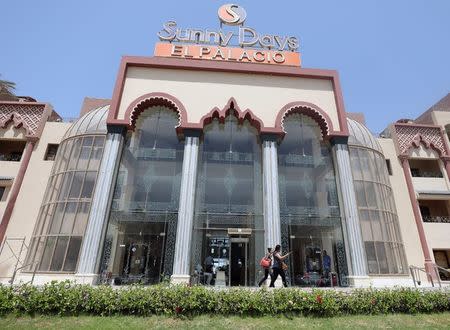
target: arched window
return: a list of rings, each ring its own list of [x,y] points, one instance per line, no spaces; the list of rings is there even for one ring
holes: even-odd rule
[[[218,273],[217,280],[219,285],[255,285],[259,267],[258,260],[264,252],[264,241],[262,209],[262,198],[261,145],[258,139],[257,131],[246,119],[241,125],[233,114],[225,118],[224,124],[215,119],[205,128],[203,139],[199,149],[198,175],[196,189],[196,197],[192,257],[192,267],[208,267],[207,257],[212,257]]]
[[[286,134],[278,149],[279,191],[282,240],[281,244],[284,251],[294,251],[290,259],[289,275],[292,285],[307,286],[316,286],[347,285],[347,269],[335,175],[330,147],[322,138],[320,129],[316,122],[307,116],[299,114],[291,114],[284,121],[284,127]]]
[[[29,271],[44,272],[59,272],[70,273],[76,271],[79,254],[89,216],[92,198],[103,153],[106,131],[106,118],[108,111],[108,107],[101,107],[87,113],[73,124],[67,131],[63,140],[60,144],[40,210],[39,217],[35,227],[31,241],[26,263]]]
[[[178,212],[184,144],[178,139],[175,128],[178,123],[178,117],[176,113],[165,107],[151,107],[142,113],[137,120],[135,131],[128,134],[123,151],[112,203],[112,207],[105,241],[101,269],[102,274],[113,278],[116,284],[124,284],[138,282],[146,284],[158,283],[161,279],[161,274],[170,277],[172,270]]]

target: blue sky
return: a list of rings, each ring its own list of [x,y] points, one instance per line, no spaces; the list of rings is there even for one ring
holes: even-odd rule
[[[379,133],[387,124],[400,118],[415,118],[450,91],[450,1],[446,0],[380,0],[364,1],[331,0],[327,1],[235,1],[247,10],[246,25],[255,28],[258,32],[285,35],[293,35],[300,38],[303,67],[334,69],[339,71],[347,112],[364,112],[369,129]],[[175,19],[181,27],[218,28],[217,8],[228,1],[145,1],[141,0],[119,1],[85,1],[15,0],[4,1],[0,7],[0,72],[2,78],[17,82],[17,95],[28,95],[53,104],[56,111],[64,117],[77,117],[84,96],[107,98],[111,97],[121,55],[152,56],[156,35],[166,20]],[[275,3],[282,3],[285,8],[277,7]]]

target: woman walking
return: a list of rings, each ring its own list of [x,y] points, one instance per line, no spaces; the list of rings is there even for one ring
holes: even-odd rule
[[[266,266],[262,266],[264,270],[264,276],[259,282],[258,286],[261,287],[261,286],[267,279],[269,275],[270,271],[270,269],[272,261],[272,248],[268,248],[268,252],[264,258],[269,260],[269,263],[267,267]]]
[[[271,280],[270,287],[274,287],[274,284],[279,274],[281,276],[284,287],[287,287],[287,285],[285,273],[283,267],[284,262],[283,261],[292,253],[290,252],[284,255],[281,255],[281,247],[280,245],[276,245],[275,250],[273,254],[273,263],[272,267],[273,273]]]

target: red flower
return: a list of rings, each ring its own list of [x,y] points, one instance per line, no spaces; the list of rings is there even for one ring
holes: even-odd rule
[[[316,299],[317,303],[322,304],[322,297],[319,295],[317,295]]]
[[[175,308],[175,312],[178,314],[182,313],[182,307],[178,306]]]

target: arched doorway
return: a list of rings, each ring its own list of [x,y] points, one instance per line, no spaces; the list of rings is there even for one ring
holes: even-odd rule
[[[260,275],[258,260],[264,252],[264,227],[262,211],[262,187],[261,146],[256,129],[245,119],[241,124],[234,115],[230,113],[221,124],[217,118],[205,127],[203,139],[200,146],[193,233],[193,245],[191,263],[193,269],[201,268],[214,273],[215,284],[219,286],[253,286]]]
[[[100,270],[103,277],[111,278],[115,284],[129,284],[134,283],[151,284],[158,283],[172,274],[174,252],[178,213],[183,155],[183,142],[178,139],[176,129],[178,122],[178,115],[169,108],[160,106],[153,106],[142,112],[136,122],[135,131],[128,134],[126,138],[113,197],[110,216],[104,246]]]
[[[298,113],[294,113],[287,116],[283,123],[286,134],[278,149],[279,188],[282,247],[283,251],[293,251],[289,261],[288,279],[294,286],[326,286],[347,285],[347,268],[336,182],[330,146],[322,137],[321,130],[315,121],[309,117]]]

